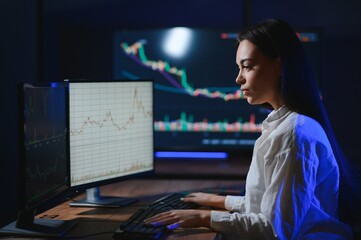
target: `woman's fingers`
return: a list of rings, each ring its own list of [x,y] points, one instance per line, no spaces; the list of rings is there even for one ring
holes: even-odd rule
[[[176,218],[172,212],[173,211],[169,211],[161,213],[149,218],[144,221],[146,224],[150,224],[154,226],[158,226],[171,224],[176,222],[180,218]]]
[[[145,220],[145,224],[149,224],[153,226],[161,226],[166,225],[170,229],[174,229],[180,227],[209,227],[210,223],[210,211],[204,210],[172,210],[170,211],[161,213]]]

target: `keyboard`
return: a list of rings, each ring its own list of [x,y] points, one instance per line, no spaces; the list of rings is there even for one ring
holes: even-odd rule
[[[170,230],[167,229],[166,226],[161,226],[157,227],[146,225],[144,224],[144,220],[159,213],[167,211],[174,209],[193,209],[197,207],[197,205],[193,203],[185,203],[179,199],[183,197],[187,194],[185,193],[172,193],[155,201],[149,205],[136,211],[130,218],[120,224],[119,228],[113,233],[113,238],[117,239],[132,240],[138,240],[136,239],[146,240],[163,239],[169,234]]]
[[[180,200],[182,198],[188,194],[186,193],[176,192],[178,193],[171,193],[155,201],[151,204],[148,206],[155,208],[164,207],[170,209],[192,209],[197,208],[198,205],[194,203],[186,203]]]

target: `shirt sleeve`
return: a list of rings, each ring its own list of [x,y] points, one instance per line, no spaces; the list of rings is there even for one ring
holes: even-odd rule
[[[294,147],[277,155],[270,164],[269,175],[270,183],[267,188],[263,197],[261,205],[261,211],[271,222],[280,239],[294,239],[300,231],[302,223],[310,208],[312,200],[314,199],[314,193],[316,185],[316,178],[318,163],[318,158],[312,146],[305,144],[300,148]]]
[[[316,172],[318,160],[314,161],[317,157],[309,149],[304,152],[298,152],[297,149],[289,149],[278,154],[272,159],[272,163],[268,163],[267,169],[264,173],[268,183],[261,202],[260,211],[256,213],[244,211],[242,203],[243,199],[239,199],[232,197],[227,197],[225,205],[227,210],[241,210],[233,213],[211,211],[211,227],[216,231],[220,232],[229,239],[234,239],[241,236],[246,238],[259,239],[293,239],[298,232],[304,218],[311,204],[316,181]]]
[[[266,239],[264,240],[273,239],[277,239],[274,233],[271,225],[267,219],[263,214],[257,214],[253,213],[247,214],[237,212],[233,213],[217,211],[211,211],[211,228],[216,231],[221,233],[227,240],[246,239]]]
[[[245,212],[245,197],[243,196],[232,196],[228,195],[230,196],[226,196],[225,203],[225,209],[232,211],[241,212]]]

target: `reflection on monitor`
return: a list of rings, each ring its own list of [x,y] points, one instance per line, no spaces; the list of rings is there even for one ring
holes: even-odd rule
[[[205,152],[212,151],[206,157],[216,156],[212,152],[221,150],[227,153],[248,149],[252,150],[255,140],[260,136],[261,128],[261,123],[266,117],[269,111],[263,108],[249,105],[242,95],[239,88],[235,83],[235,79],[238,73],[238,68],[235,62],[235,58],[237,43],[237,31],[231,31],[212,29],[186,28],[168,28],[164,29],[130,30],[116,32],[114,36],[114,59],[113,74],[115,79],[122,78],[128,78],[132,79],[147,78],[155,79],[155,111],[154,115],[155,137],[155,146],[157,157],[178,157],[184,155],[175,151],[198,151]],[[298,34],[307,43],[305,47],[316,53],[313,60],[318,64],[319,56],[318,37],[312,32]],[[198,157],[197,153],[185,155],[192,158]]]
[[[83,200],[72,202],[70,206],[119,206],[131,203],[135,199],[120,198],[101,196],[99,186],[119,179],[152,172],[154,168],[153,123],[153,82],[145,80],[137,81],[103,81],[91,82],[87,81],[69,82],[69,117],[70,139],[70,180],[72,188],[87,188],[87,198]]]
[[[19,107],[20,157],[20,201],[19,203],[20,207],[17,221],[0,230],[3,233],[21,235],[52,236],[63,236],[68,229],[73,226],[72,222],[58,220],[34,219],[35,214],[47,208],[52,207],[51,203],[56,197],[65,196],[65,192],[68,188],[68,139],[66,97],[67,90],[65,84],[53,83],[39,83],[37,84],[20,84],[19,89],[20,109]]]

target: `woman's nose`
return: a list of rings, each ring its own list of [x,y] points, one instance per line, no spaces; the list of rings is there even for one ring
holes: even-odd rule
[[[236,81],[235,82],[239,85],[241,85],[245,83],[245,79],[242,74],[242,72],[240,69],[238,76],[236,77]]]

